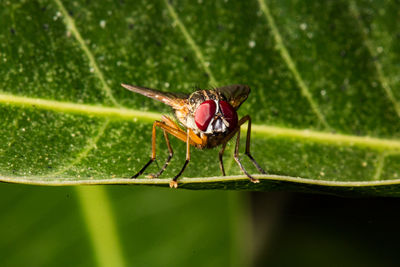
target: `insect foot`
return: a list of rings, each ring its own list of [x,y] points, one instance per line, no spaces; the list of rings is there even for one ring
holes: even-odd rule
[[[178,187],[178,183],[176,181],[172,180],[169,185],[171,189],[172,188],[177,188]]]
[[[259,183],[261,182],[257,179],[251,179],[251,182],[255,183]]]

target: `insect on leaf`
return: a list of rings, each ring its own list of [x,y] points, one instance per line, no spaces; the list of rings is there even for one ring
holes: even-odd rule
[[[400,196],[400,110],[399,63],[400,47],[397,38],[398,7],[394,1],[381,2],[335,1],[295,2],[265,1],[241,2],[205,1],[201,4],[179,4],[167,1],[153,3],[150,8],[139,2],[100,5],[57,0],[53,2],[13,4],[2,12],[1,44],[0,91],[0,180],[6,182],[49,185],[84,184],[141,184],[166,186],[183,165],[187,151],[184,143],[170,135],[174,157],[160,179],[129,179],[150,159],[152,124],[164,114],[172,117],[169,98],[183,98],[192,93],[194,87],[207,88],[239,83],[249,85],[251,92],[245,100],[248,88],[223,87],[218,89],[238,111],[239,119],[248,114],[252,120],[250,148],[253,156],[268,174],[261,175],[244,154],[246,129],[242,127],[239,153],[244,167],[259,180],[259,184],[250,183],[233,160],[234,140],[227,144],[224,157],[226,176],[222,177],[218,162],[218,149],[202,150],[192,149],[191,160],[180,182],[180,188],[205,189],[258,190],[262,191],[281,190],[356,195]],[[157,130],[157,160],[161,165],[169,155],[162,131]],[[148,86],[168,93],[155,92],[145,88],[130,88],[152,97],[146,98],[121,88],[121,82]],[[158,171],[156,163],[143,174],[148,175]],[[166,105],[152,99],[163,101]]]

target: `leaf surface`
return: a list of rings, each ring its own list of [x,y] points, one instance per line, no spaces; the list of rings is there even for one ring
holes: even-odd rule
[[[305,3],[260,0],[248,3],[216,2],[202,2],[191,4],[179,1],[137,2],[64,2],[48,1],[10,3],[1,11],[1,28],[0,111],[2,117],[0,131],[0,180],[6,182],[51,185],[84,184],[141,184],[167,186],[169,179],[123,179],[133,175],[146,163],[150,155],[152,122],[171,112],[168,107],[122,88],[119,83],[127,83],[174,92],[190,93],[198,86],[204,88],[238,83],[247,84],[253,89],[249,98],[240,108],[239,115],[251,114],[253,120],[251,148],[253,155],[269,174],[260,176],[261,184],[250,184],[232,158],[234,144],[228,145],[224,159],[228,176],[221,178],[218,163],[218,150],[193,150],[191,161],[181,180],[181,188],[202,189],[287,190],[344,194],[399,195],[400,135],[399,41],[398,15],[395,2],[375,3],[364,1],[344,1]],[[185,156],[185,145],[177,140],[171,140],[176,155],[162,178],[171,178],[181,169]],[[160,131],[157,146],[159,167],[167,156],[167,150]],[[249,161],[242,156],[246,168],[252,173],[257,173]],[[159,169],[154,163],[147,172],[152,173]]]

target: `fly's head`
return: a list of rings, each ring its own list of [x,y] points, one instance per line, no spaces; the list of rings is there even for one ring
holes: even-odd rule
[[[189,95],[182,93],[163,92],[155,89],[131,85],[122,84],[122,86],[131,91],[164,103],[170,106],[175,110],[175,114],[180,123],[184,126],[191,129],[197,134],[203,133],[210,135],[224,134],[235,129],[238,123],[238,116],[236,111],[247,98],[250,92],[250,88],[246,85],[230,85],[217,88],[210,90],[199,90]]]
[[[200,90],[191,94],[188,100],[189,110],[188,126],[195,130],[195,132],[201,132],[208,135],[224,134],[233,130],[237,127],[238,121],[237,109],[243,101],[247,98],[248,92],[245,94],[240,94],[233,98],[218,89],[212,90]]]

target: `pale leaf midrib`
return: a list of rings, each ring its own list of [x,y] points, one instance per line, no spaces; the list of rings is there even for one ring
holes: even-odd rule
[[[132,109],[120,108],[103,106],[99,105],[85,104],[80,104],[55,100],[50,100],[39,98],[35,98],[20,96],[9,94],[0,93],[0,103],[4,104],[17,106],[24,107],[28,106],[46,110],[64,113],[74,113],[89,116],[108,117],[115,118],[115,117],[123,119],[133,119],[138,118],[146,120],[152,120],[159,119],[161,115],[159,113],[140,111]]]
[[[126,120],[140,120],[150,122],[160,119],[162,114],[153,112],[149,112],[123,108],[98,106],[98,105],[81,104],[36,98],[32,98],[8,94],[0,93],[0,104],[13,105],[23,107],[33,107],[56,112],[67,113],[74,113],[82,115],[91,116],[106,117],[114,119],[120,118]],[[340,134],[310,130],[292,129],[283,127],[252,124],[252,133],[259,135],[263,135],[271,137],[284,137],[311,141],[319,143],[337,145],[358,146],[385,151],[400,151],[400,140],[396,140],[381,138]],[[245,126],[242,130],[246,130]]]

